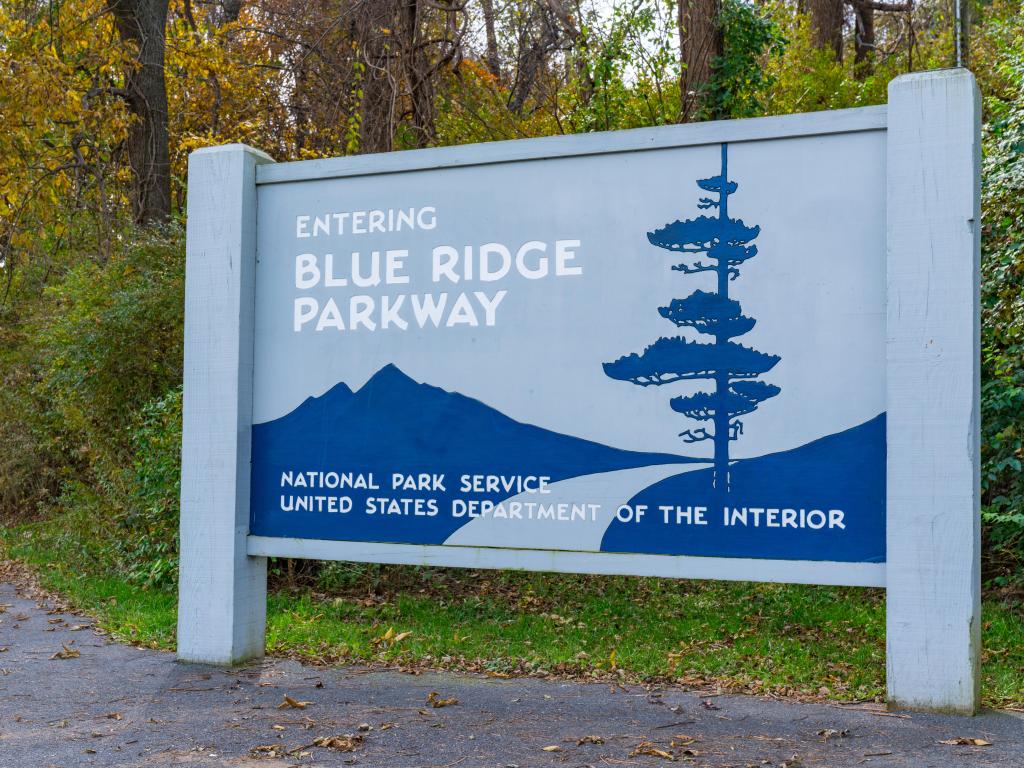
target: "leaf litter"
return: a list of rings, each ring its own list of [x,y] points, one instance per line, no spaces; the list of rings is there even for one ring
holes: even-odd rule
[[[438,692],[434,691],[429,693],[426,699],[426,703],[430,705],[434,708],[440,708],[459,704],[458,699],[453,697],[449,698],[442,698]]]

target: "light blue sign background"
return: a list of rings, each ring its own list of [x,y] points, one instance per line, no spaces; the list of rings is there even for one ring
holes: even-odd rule
[[[394,364],[411,379],[474,398],[518,421],[625,450],[708,456],[709,445],[684,446],[677,434],[692,423],[668,409],[668,397],[700,390],[700,381],[661,387],[635,387],[606,377],[601,365],[675,332],[656,309],[697,289],[714,290],[714,274],[685,275],[669,270],[676,258],[648,243],[646,233],[671,221],[699,216],[696,180],[718,173],[720,145],[715,145],[486,165],[260,186],[258,192],[254,423],[272,422],[342,382],[356,391],[385,365]],[[730,215],[761,227],[757,251],[729,292],[758,324],[738,342],[782,358],[762,379],[781,388],[782,393],[745,418],[744,434],[730,446],[733,459],[761,456],[798,447],[863,424],[885,411],[885,132],[866,132],[730,144],[730,178],[741,185],[730,201]],[[293,331],[294,302],[297,297],[334,298],[344,313],[349,296],[448,292],[450,301],[462,291],[506,291],[493,327],[354,330]],[[527,240],[580,240],[575,261],[582,275],[530,280],[514,275],[492,283],[431,283],[430,254],[434,246],[501,242],[513,250]],[[332,254],[343,265],[349,252],[407,248],[408,285],[300,290],[295,286],[295,259],[300,253]],[[580,525],[523,525],[507,520],[473,520],[447,543],[597,550],[608,519],[588,534]],[[295,217],[356,210],[419,208],[436,208],[436,229],[297,239]],[[621,505],[649,484],[681,469],[661,466],[576,480],[570,495]]]

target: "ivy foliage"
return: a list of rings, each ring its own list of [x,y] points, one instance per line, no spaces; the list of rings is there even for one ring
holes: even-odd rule
[[[1017,97],[1009,100],[992,98],[987,105],[992,116],[986,128],[983,174],[982,331],[982,460],[983,513],[990,553],[1002,559],[1004,567],[995,578],[1001,582],[1024,578],[1024,411],[1024,96],[1024,56],[1019,56],[1005,63],[1003,74],[1014,84]]]
[[[766,59],[782,57],[786,43],[780,27],[771,16],[762,12],[758,7],[739,0],[722,0],[720,20],[723,53],[716,57],[712,65],[713,79],[705,86],[702,96],[702,107],[707,117],[716,118],[745,118],[763,115],[765,111],[763,100],[765,92],[776,83],[777,75],[765,66]]]

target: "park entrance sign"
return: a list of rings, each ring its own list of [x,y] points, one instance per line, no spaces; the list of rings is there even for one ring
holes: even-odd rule
[[[973,712],[978,699],[978,234],[979,106],[971,73],[954,70],[906,76],[891,83],[889,106],[283,164],[241,145],[201,149],[190,158],[179,644],[182,659],[228,663],[263,653],[267,556],[885,587],[888,595],[888,687],[893,704]]]

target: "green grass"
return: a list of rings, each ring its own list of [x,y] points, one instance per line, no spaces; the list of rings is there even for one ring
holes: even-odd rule
[[[358,661],[478,671],[494,674],[568,675],[600,679],[657,680],[746,691],[856,699],[880,698],[884,693],[884,592],[864,589],[456,570],[328,563],[311,576],[310,564],[298,564],[308,573],[292,580],[307,586],[287,590],[285,575],[278,572],[268,606],[268,651],[316,662]],[[143,587],[117,575],[117,561],[102,525],[82,517],[67,516],[0,530],[0,555],[18,559],[33,568],[43,586],[62,594],[71,604],[95,617],[114,637],[155,648],[173,648],[176,605],[172,589]],[[1024,613],[1021,605],[989,598],[983,606],[984,700],[990,706],[1024,705]]]

